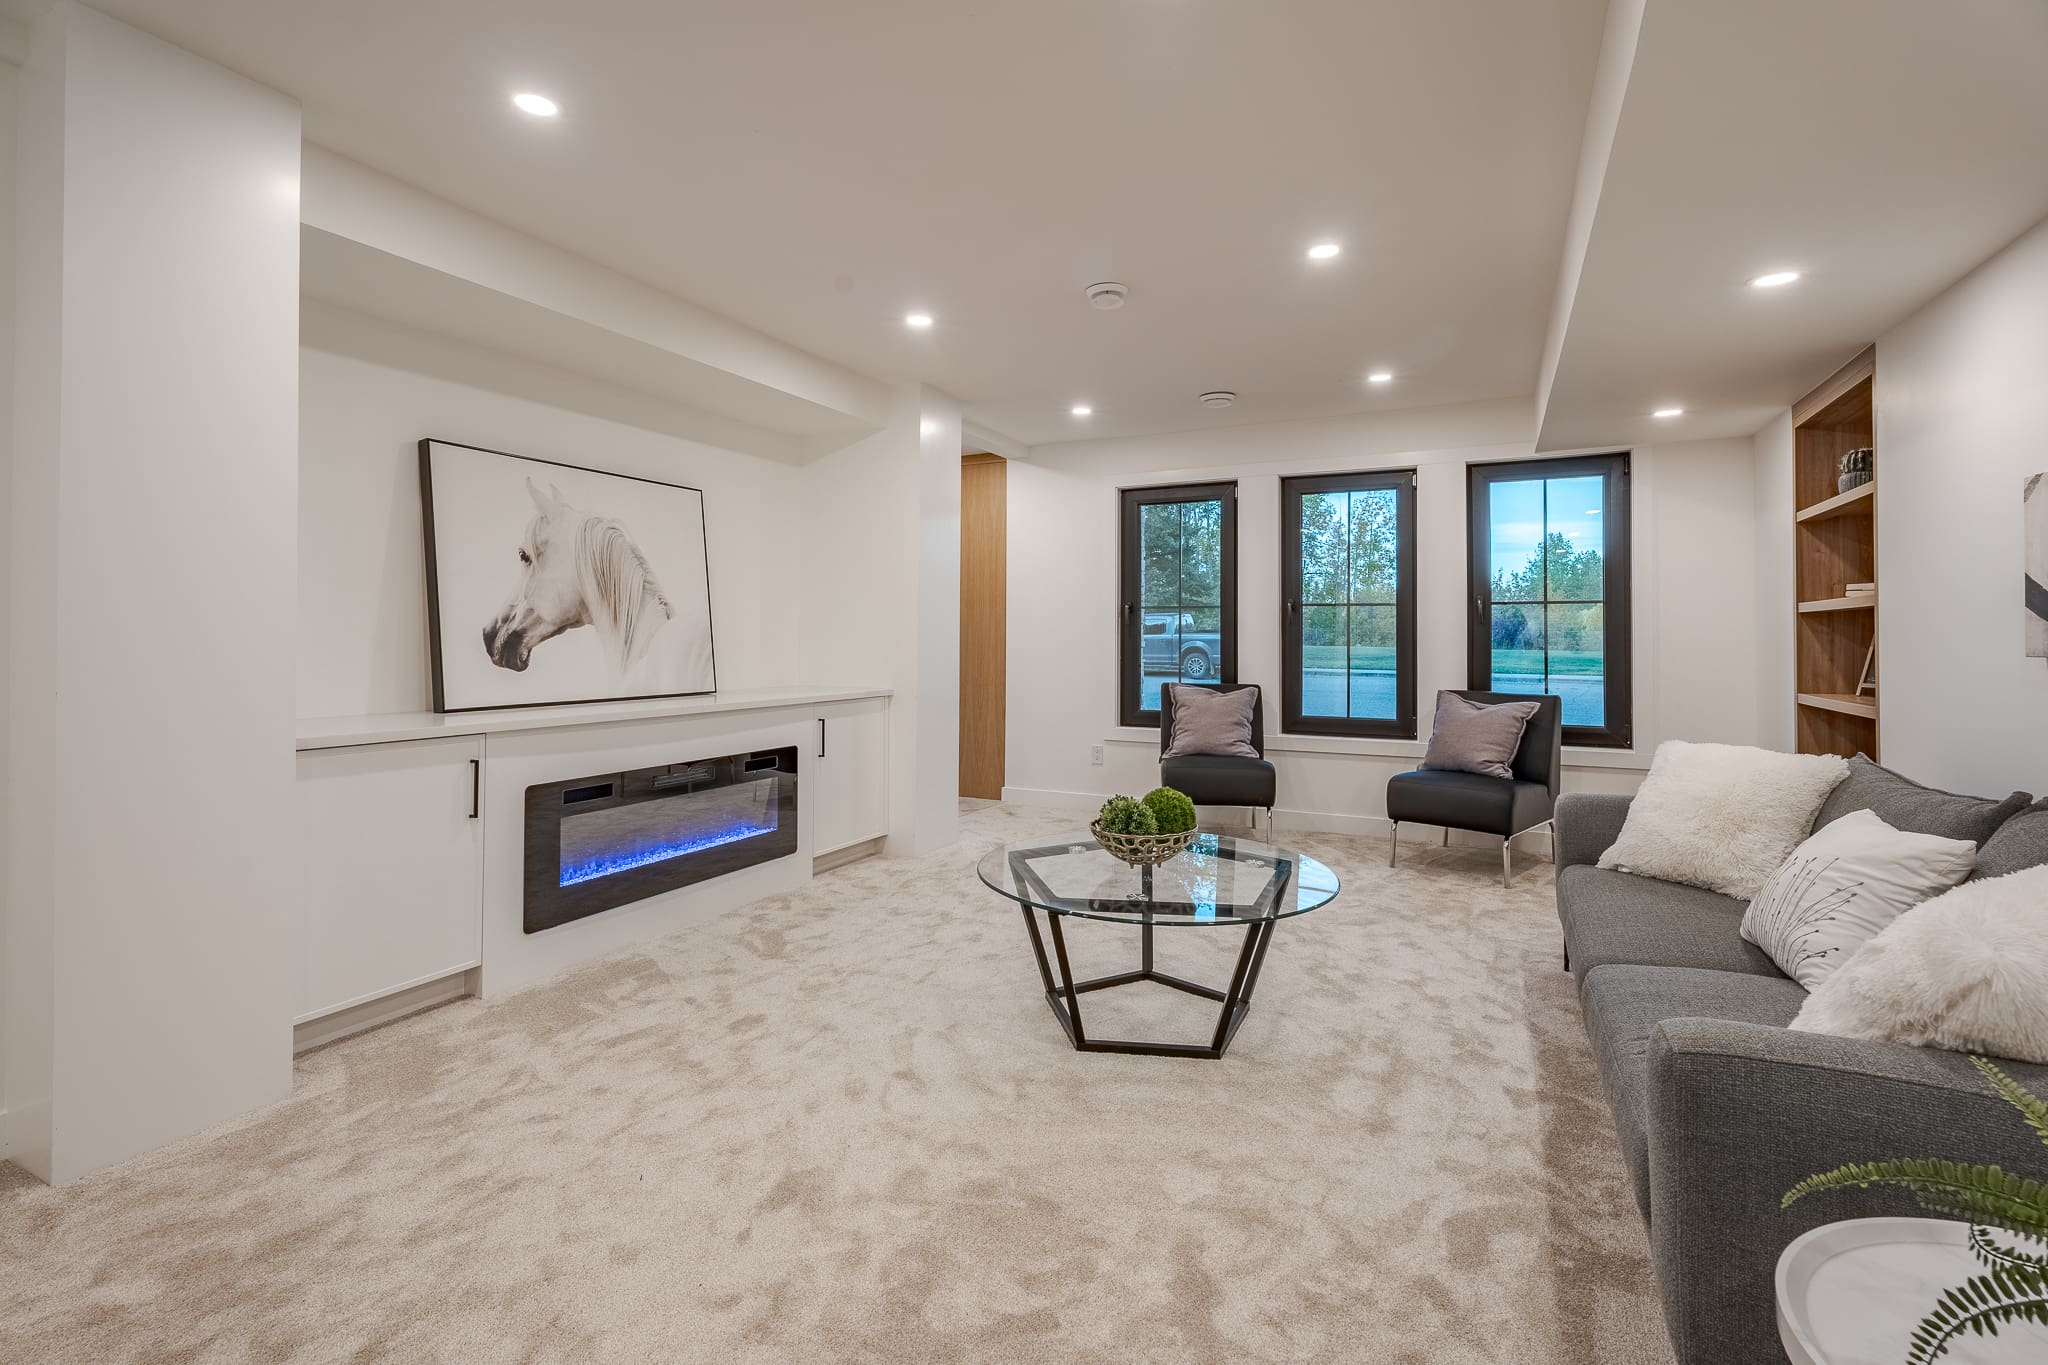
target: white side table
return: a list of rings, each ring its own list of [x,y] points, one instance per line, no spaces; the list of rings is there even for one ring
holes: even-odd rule
[[[1920,1218],[1876,1218],[1836,1222],[1808,1232],[1790,1244],[1781,1255],[1776,1272],[1777,1316],[1781,1341],[1792,1365],[1901,1365],[1911,1344],[1913,1331],[1943,1293],[1985,1270],[1968,1245],[1969,1225],[1954,1221]],[[2004,1326],[1995,1338],[1965,1331],[1942,1358],[1943,1365],[2039,1365],[2048,1359],[2048,1329],[2030,1322]]]

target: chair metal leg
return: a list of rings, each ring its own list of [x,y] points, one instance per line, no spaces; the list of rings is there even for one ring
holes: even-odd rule
[[[1446,826],[1443,830],[1442,835],[1442,847],[1448,848],[1449,843],[1450,827]]]
[[[1502,850],[1502,878],[1504,888],[1511,888],[1512,866],[1511,862],[1512,850],[1512,842],[1511,838],[1504,838]]]
[[[1398,822],[1392,822],[1390,828],[1390,845],[1389,868],[1397,866],[1398,844]]]

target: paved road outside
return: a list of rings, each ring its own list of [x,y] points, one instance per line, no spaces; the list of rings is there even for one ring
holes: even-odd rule
[[[1603,723],[1604,687],[1601,677],[1560,675],[1550,678],[1550,692],[1561,697],[1564,724],[1597,726]],[[1395,674],[1385,670],[1353,670],[1350,679],[1351,716],[1391,718],[1395,715]],[[1329,716],[1346,714],[1346,687],[1344,674],[1337,670],[1307,670],[1304,675],[1304,714]],[[1539,694],[1544,691],[1542,675],[1499,674],[1494,683],[1495,691]],[[1169,676],[1147,676],[1142,684],[1146,708],[1157,709],[1161,686],[1175,679]],[[1419,698],[1422,728],[1426,731],[1433,709],[1433,697]]]

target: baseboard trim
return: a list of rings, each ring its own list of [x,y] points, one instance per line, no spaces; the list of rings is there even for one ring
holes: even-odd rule
[[[814,856],[812,870],[814,876],[881,853],[888,836],[878,836],[874,838],[839,848]]]
[[[470,968],[297,1024],[294,1028],[294,1051],[295,1055],[392,1023],[410,1015],[480,993],[480,968]]]

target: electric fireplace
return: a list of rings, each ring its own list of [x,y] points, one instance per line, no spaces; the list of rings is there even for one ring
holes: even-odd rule
[[[797,850],[797,750],[786,747],[530,786],[525,795],[524,932],[531,934],[684,886],[792,854]]]

